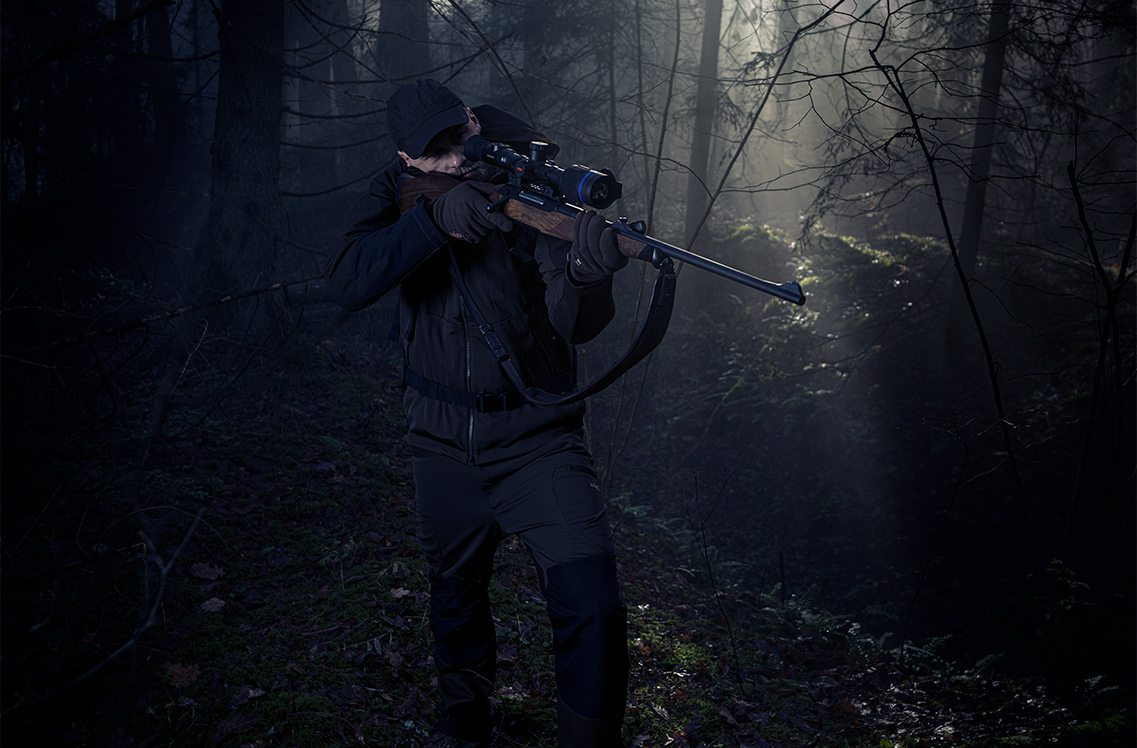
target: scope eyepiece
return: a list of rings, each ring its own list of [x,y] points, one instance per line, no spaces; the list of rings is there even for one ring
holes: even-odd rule
[[[492,163],[498,163],[491,156],[495,148],[506,148],[500,144],[492,143],[482,136],[474,134],[465,142],[464,151],[467,159],[471,160],[484,161]]]
[[[543,159],[548,145],[535,141],[530,147],[531,158],[517,153],[505,145],[492,142],[479,135],[469,137],[465,145],[465,154],[468,159],[483,161],[500,166],[511,173],[511,178],[526,181],[551,188],[567,199],[577,199],[587,206],[602,209],[608,207],[622,196],[622,186],[610,169],[597,171],[581,165],[574,165],[566,169]]]

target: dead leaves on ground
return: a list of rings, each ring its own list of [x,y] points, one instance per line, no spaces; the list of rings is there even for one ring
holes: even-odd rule
[[[197,578],[212,581],[216,580],[224,576],[224,569],[220,567],[215,567],[202,562],[195,562],[190,569],[190,574]]]
[[[200,666],[196,664],[187,666],[174,663],[165,663],[163,666],[168,673],[170,685],[177,689],[182,689],[187,687],[194,683],[198,678],[200,674]]]
[[[234,746],[411,745],[432,720],[435,701],[424,570],[411,511],[413,497],[400,426],[360,418],[329,424],[322,419],[329,396],[322,391],[295,393],[289,384],[286,409],[263,393],[233,401],[227,425],[202,427],[191,442],[164,445],[152,456],[148,476],[164,487],[162,501],[186,501],[186,486],[197,486],[209,525],[190,544],[177,573],[185,585],[169,591],[162,626],[148,642],[151,682],[139,685],[130,740]],[[716,594],[682,571],[683,560],[663,561],[665,541],[628,529],[620,539],[626,590],[664,613],[657,617],[631,611],[633,672],[629,720],[638,730],[635,746],[732,746],[792,748],[881,735],[980,745],[998,729],[1024,735],[1068,719],[1043,701],[989,680],[945,681],[908,671],[886,656],[870,657],[850,651],[848,640],[806,625],[777,635],[764,631],[763,602],[752,597]],[[509,540],[496,561],[494,593],[499,643],[499,678],[495,697],[511,744],[549,746],[555,720],[550,636],[533,566],[516,541]],[[742,658],[732,654],[725,615],[741,643]],[[304,430],[278,422],[281,411],[300,417]],[[71,715],[76,734],[89,735],[83,715]],[[270,444],[278,454],[268,459],[249,449]],[[649,620],[659,629],[650,637],[634,630]],[[91,516],[85,521],[106,526],[120,518]],[[133,560],[99,552],[106,564]],[[383,391],[382,383],[367,382],[367,390]],[[681,658],[675,646],[690,648]]]

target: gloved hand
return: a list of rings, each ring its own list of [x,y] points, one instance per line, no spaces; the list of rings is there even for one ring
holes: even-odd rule
[[[431,200],[428,207],[432,218],[442,232],[463,241],[475,243],[483,239],[494,229],[509,231],[513,228],[512,222],[498,211],[486,211],[489,204],[487,197],[497,191],[497,186],[486,182],[468,181]]]
[[[608,228],[604,217],[593,211],[582,211],[574,219],[572,248],[569,257],[570,273],[573,279],[581,283],[589,283],[599,281],[625,266],[628,262],[628,257],[620,253],[618,245],[618,236]]]

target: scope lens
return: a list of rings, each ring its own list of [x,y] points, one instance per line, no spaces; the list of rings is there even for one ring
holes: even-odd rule
[[[587,170],[580,177],[576,191],[581,201],[591,207],[602,209],[608,207],[620,197],[622,192],[621,185],[609,174],[591,170]],[[581,167],[572,167],[576,169]]]

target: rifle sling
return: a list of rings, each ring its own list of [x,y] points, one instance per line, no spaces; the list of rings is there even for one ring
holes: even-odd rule
[[[641,360],[659,344],[667,330],[674,302],[675,276],[673,264],[668,260],[664,261],[654,282],[647,312],[629,349],[600,376],[577,391],[565,394],[556,394],[534,387],[526,386],[505,348],[476,304],[460,273],[455,254],[451,248],[450,253],[450,273],[466,306],[498,362],[520,394],[529,403],[546,406],[558,406],[576,402],[603,390]],[[480,396],[465,393],[474,399]]]

